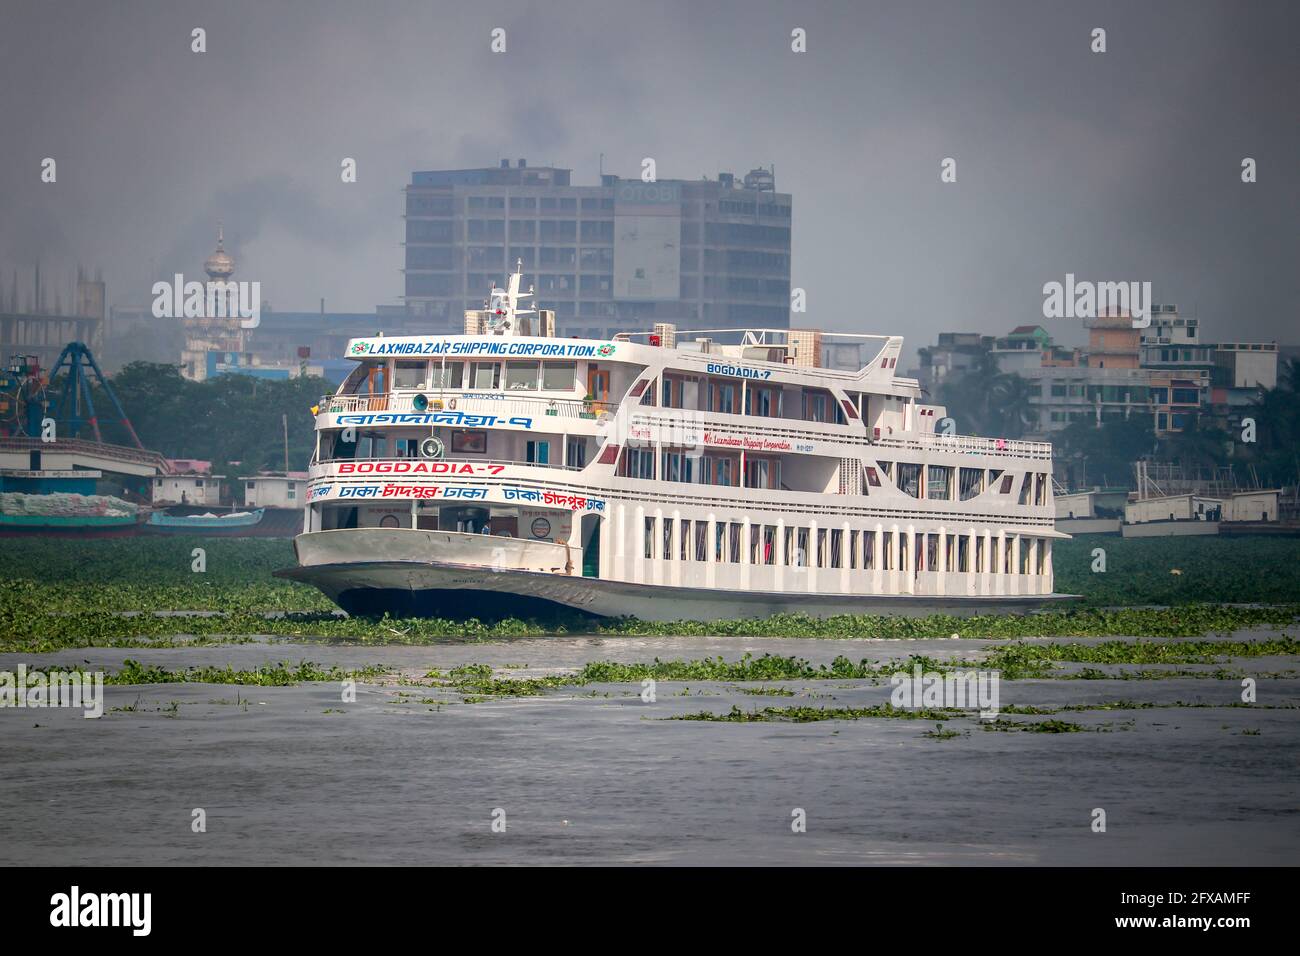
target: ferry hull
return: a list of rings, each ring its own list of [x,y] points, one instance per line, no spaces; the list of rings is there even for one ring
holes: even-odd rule
[[[349,613],[367,615],[430,616],[487,620],[575,611],[595,617],[634,617],[645,621],[727,620],[799,613],[821,618],[845,614],[898,615],[912,617],[934,614],[967,616],[979,613],[1024,612],[1076,599],[1070,595],[956,597],[868,595],[775,594],[637,584],[541,572],[462,566],[433,562],[375,561],[315,565],[277,571],[276,576],[316,586]]]

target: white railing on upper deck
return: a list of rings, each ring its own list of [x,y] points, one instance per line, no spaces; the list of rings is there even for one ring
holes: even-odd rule
[[[659,409],[647,408],[645,412],[633,414],[630,421],[631,426],[646,425],[680,430],[683,434],[689,429],[706,429],[717,435],[764,436],[788,438],[795,441],[823,441],[854,445],[920,450],[953,451],[958,453],[1046,460],[1051,458],[1051,443],[915,432],[895,434],[872,438],[862,430],[860,425],[850,426],[788,418],[724,415],[688,409]]]
[[[582,471],[586,466],[562,464],[558,461],[552,462],[530,462],[523,459],[492,459],[475,456],[453,456],[435,459],[410,457],[374,456],[356,456],[352,457],[312,457],[310,464],[321,465],[348,463],[381,463],[392,464],[402,462],[415,462],[483,465],[520,466],[576,471]],[[409,472],[375,471],[369,470],[355,474],[382,477],[412,477]],[[423,474],[417,474],[414,477],[429,477]]]
[[[470,395],[452,392],[432,393],[403,392],[368,395],[336,396],[329,398],[322,410],[331,413],[376,412],[414,412],[413,400],[416,394],[424,394],[429,402],[427,411],[432,412],[453,410],[474,413],[490,413],[502,418],[521,416],[540,418],[549,417],[596,420],[604,413],[612,412],[618,405],[611,402],[587,402],[577,399],[552,399],[539,396],[530,397],[505,393],[484,397],[493,393],[474,393]]]
[[[931,450],[945,450],[963,453],[1039,459],[1050,459],[1052,447],[1050,443],[1007,439],[995,439],[964,435],[951,435],[918,432],[887,436],[874,439],[873,443],[879,446]]]

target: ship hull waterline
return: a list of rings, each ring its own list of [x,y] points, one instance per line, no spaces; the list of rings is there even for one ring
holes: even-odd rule
[[[277,570],[274,576],[314,585],[350,614],[369,616],[475,618],[483,620],[533,616],[576,611],[594,617],[632,617],[649,622],[734,620],[796,613],[818,618],[852,614],[916,617],[937,614],[964,616],[993,613],[1024,613],[1078,600],[1078,596],[1057,594],[1002,596],[835,595],[714,590],[621,582],[536,571],[487,568],[440,562],[388,561],[357,561]]]

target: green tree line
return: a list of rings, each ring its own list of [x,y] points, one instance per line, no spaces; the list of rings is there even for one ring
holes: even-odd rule
[[[143,445],[168,457],[209,460],[226,474],[240,475],[284,468],[284,429],[281,415],[287,415],[289,470],[305,470],[314,446],[313,418],[310,409],[322,395],[334,392],[334,385],[319,377],[301,377],[284,380],[261,379],[232,373],[197,382],[183,378],[174,365],[138,361],[130,363],[109,379],[112,387]],[[112,405],[98,384],[92,393],[104,441],[130,444],[126,430],[114,420]],[[61,393],[62,379],[50,384],[51,398]],[[88,427],[83,427],[81,438],[93,437]]]

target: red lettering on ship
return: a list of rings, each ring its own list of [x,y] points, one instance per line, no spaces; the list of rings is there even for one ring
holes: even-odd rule
[[[505,467],[500,465],[478,466],[468,463],[411,461],[388,461],[366,462],[342,462],[338,464],[338,474],[452,474],[457,475],[474,474],[479,467],[491,474],[497,474]]]
[[[713,446],[741,448],[750,451],[787,452],[793,451],[792,443],[788,440],[768,437],[759,438],[717,434],[705,432],[703,436],[703,444]]]

